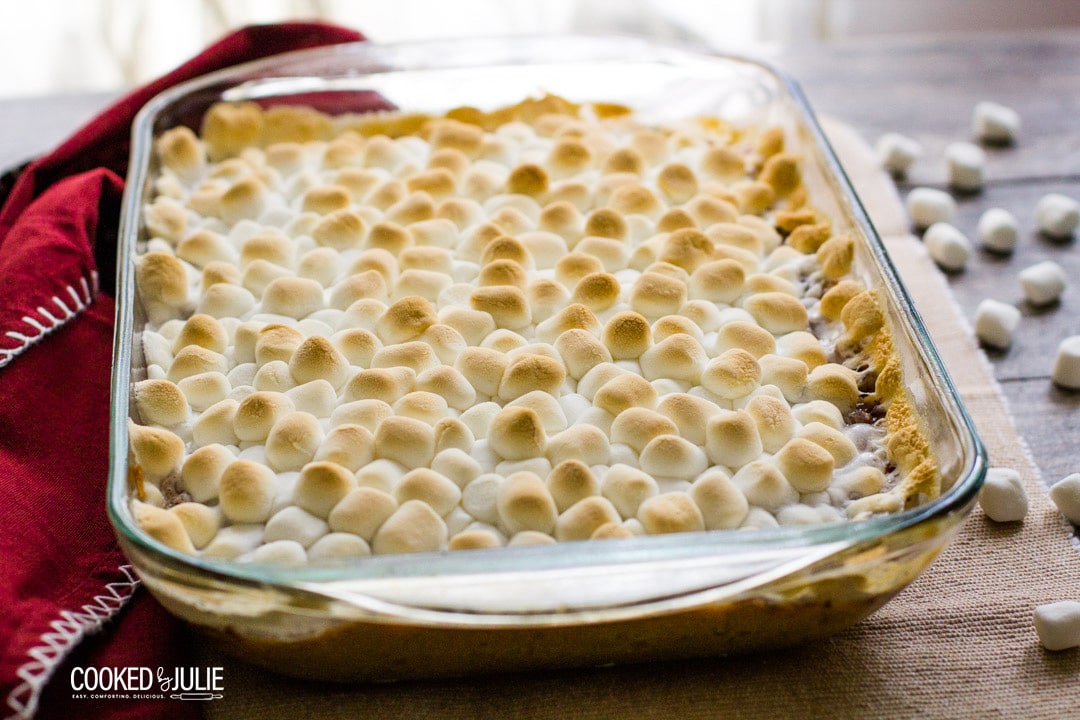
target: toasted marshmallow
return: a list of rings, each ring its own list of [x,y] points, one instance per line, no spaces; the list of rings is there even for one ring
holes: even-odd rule
[[[664,435],[678,436],[679,432],[678,427],[672,419],[656,411],[639,407],[632,407],[618,414],[611,426],[611,442],[630,446],[635,452],[640,453],[650,441],[657,437]]]
[[[264,442],[275,424],[282,418],[295,410],[293,402],[285,395],[277,392],[257,391],[240,401],[233,419],[233,431],[239,440],[249,442]]]
[[[555,537],[560,542],[590,539],[598,529],[604,526],[618,524],[621,520],[619,513],[611,501],[603,497],[593,495],[582,498],[564,510],[557,520],[554,531]]]
[[[651,328],[647,319],[639,313],[626,311],[618,313],[612,317],[604,328],[602,338],[604,343],[615,360],[625,360],[636,359],[644,353],[652,344]]]
[[[237,444],[238,440],[234,432],[234,419],[239,403],[235,400],[227,398],[206,409],[195,422],[192,428],[192,445],[197,448],[216,443],[227,445]]]
[[[305,340],[303,334],[293,327],[280,324],[271,324],[260,329],[257,334],[254,349],[254,360],[259,365],[264,365],[273,361],[290,362],[296,350]]]
[[[183,523],[178,515],[146,503],[134,500],[131,505],[132,515],[141,529],[156,540],[173,549],[186,554],[195,554],[195,549]]]
[[[610,467],[601,484],[601,492],[604,498],[609,500],[623,518],[635,518],[641,504],[650,497],[656,496],[659,492],[656,480],[640,470],[621,464],[617,464]]]
[[[134,383],[132,392],[137,410],[145,422],[166,427],[171,427],[187,421],[189,417],[188,402],[183,392],[172,382],[162,379],[149,379]]]
[[[720,408],[710,401],[684,393],[672,393],[663,397],[657,407],[657,412],[671,420],[675,425],[678,434],[696,444],[702,446],[706,445],[706,429],[709,419],[719,412]],[[621,442],[616,440],[613,435],[613,442]]]
[[[221,510],[229,520],[235,523],[255,523],[264,522],[270,517],[276,491],[274,473],[264,465],[246,460],[236,460],[227,466],[221,476],[219,483],[219,500]]]
[[[433,428],[426,423],[411,418],[394,416],[385,420],[378,426],[375,435],[375,450],[378,457],[389,459],[399,463],[407,468],[427,467],[433,458],[435,441]]]
[[[552,344],[565,332],[572,329],[581,329],[597,335],[600,330],[600,324],[593,312],[583,305],[575,303],[568,306],[555,315],[537,325],[535,339],[540,342]]]
[[[743,302],[743,306],[763,328],[776,335],[805,330],[808,326],[808,315],[805,306],[796,298],[786,293],[780,292],[765,292],[749,296]]]
[[[706,454],[701,448],[685,439],[670,434],[655,437],[641,450],[640,465],[642,470],[654,476],[673,478],[692,478],[706,470],[709,464]]]
[[[512,460],[524,459],[542,456],[547,448],[547,436],[540,418],[536,412],[529,407],[506,407],[493,418],[487,437],[493,450],[504,458]]]
[[[671,277],[654,272],[647,272],[642,274],[634,284],[631,291],[630,303],[634,310],[647,317],[657,318],[665,315],[676,314],[687,298],[687,288],[685,284]]]
[[[689,334],[677,333],[662,340],[640,356],[640,362],[643,375],[650,380],[661,378],[670,378],[696,384],[700,379],[708,361],[708,356],[697,340]]]
[[[187,272],[181,262],[172,255],[159,252],[148,252],[136,262],[136,280],[141,297],[151,321],[159,324],[177,315],[188,299],[188,287]]]
[[[498,397],[506,402],[537,390],[556,394],[566,378],[566,369],[560,361],[543,355],[525,353],[517,356],[507,366],[499,386]]]
[[[797,359],[805,363],[811,371],[827,362],[827,357],[824,349],[818,339],[808,332],[795,332],[780,337],[776,343],[776,354]]]
[[[776,453],[774,460],[777,466],[791,485],[800,493],[816,493],[827,489],[832,479],[835,462],[833,456],[822,446],[805,438],[797,437],[789,441]]]
[[[703,515],[691,496],[684,492],[669,492],[646,499],[640,506],[636,517],[641,522],[647,534],[664,534],[680,532],[692,532],[703,531],[705,527]]]
[[[830,363],[815,368],[808,377],[808,393],[812,398],[825,400],[835,404],[843,413],[851,410],[859,398],[856,373],[848,368],[838,364]]]
[[[411,471],[401,478],[394,491],[394,497],[400,505],[412,500],[418,500],[427,504],[441,516],[446,516],[457,506],[461,496],[461,490],[454,482],[437,472],[424,468],[418,468]]]
[[[448,541],[448,531],[445,522],[430,506],[420,500],[410,500],[400,506],[380,527],[372,539],[372,550],[377,554],[388,554],[412,552],[433,552],[443,548]]]
[[[490,349],[478,347],[468,347],[459,354],[454,366],[469,382],[477,391],[490,397],[498,395],[500,386],[509,364],[509,360],[503,353]]]
[[[173,344],[173,351],[178,352],[188,345],[195,345],[219,354],[224,352],[228,343],[228,336],[221,324],[213,317],[203,314],[194,314],[184,324]]]
[[[580,380],[587,372],[598,364],[612,362],[612,356],[607,347],[603,344],[592,334],[585,330],[575,328],[562,333],[555,342],[555,347],[562,359],[570,376],[576,380]]]
[[[150,482],[156,484],[179,468],[185,452],[184,442],[177,435],[162,429],[142,426],[129,421],[130,444],[136,464],[142,468],[145,478]]]
[[[195,450],[184,461],[181,470],[181,477],[185,491],[191,496],[192,500],[198,503],[206,503],[215,499],[218,495],[218,488],[221,475],[226,467],[234,460],[234,456],[223,445],[211,444]]]
[[[698,266],[691,275],[690,284],[690,296],[695,299],[702,299],[711,301],[728,303],[732,302],[742,295],[746,276],[743,266],[735,260],[723,259],[704,263]]]
[[[260,391],[285,393],[296,385],[286,363],[279,360],[274,360],[261,367],[256,373],[252,381],[254,389]]]
[[[372,461],[374,454],[374,436],[368,428],[358,424],[341,424],[334,427],[326,436],[313,458],[315,462],[331,462],[354,473],[361,467]]]
[[[312,460],[324,438],[324,432],[318,419],[312,415],[302,412],[293,412],[283,416],[274,423],[266,439],[266,459],[269,466],[280,472],[298,470]]]
[[[298,384],[308,383],[318,379],[326,380],[336,390],[345,383],[349,373],[349,362],[326,337],[313,336],[303,341],[296,349],[289,363],[290,372]]]
[[[709,530],[731,529],[739,527],[746,518],[749,510],[749,504],[741,489],[722,471],[714,470],[702,475],[695,481],[688,493],[701,513],[704,529]]]
[[[732,483],[742,492],[749,504],[774,513],[782,507],[798,502],[799,497],[798,492],[788,481],[778,468],[766,461],[756,460],[742,467],[732,478]]]
[[[761,370],[760,384],[765,385],[772,385],[779,388],[789,403],[798,402],[803,396],[807,387],[808,369],[805,363],[798,359],[769,354],[759,358],[758,363]]]
[[[291,277],[282,277],[269,282],[262,295],[262,308],[264,312],[300,319],[324,308],[323,288],[317,281],[305,278]]]
[[[255,296],[248,290],[235,284],[220,282],[209,286],[203,292],[196,306],[196,312],[209,315],[216,318],[237,317],[243,317],[256,306]]]
[[[658,398],[655,388],[646,380],[640,376],[628,373],[611,379],[602,385],[595,393],[593,400],[595,406],[608,412],[614,416],[631,407],[641,407],[652,409],[656,407]]]
[[[706,442],[705,447],[709,458],[714,464],[734,468],[739,468],[757,459],[764,449],[755,416],[746,410],[720,410],[709,419],[706,426]]]
[[[531,309],[527,299],[520,289],[510,286],[494,286],[492,287],[480,287],[473,291],[470,297],[470,305],[472,309],[489,314],[497,327],[513,330],[520,330],[531,323]]]
[[[577,459],[569,459],[557,464],[547,478],[546,483],[548,490],[555,502],[559,512],[564,513],[572,506],[586,498],[599,495],[601,486],[587,464]]]
[[[558,465],[567,460],[577,459],[591,466],[606,464],[610,459],[610,445],[604,429],[583,422],[574,425],[553,436],[547,444],[547,456],[553,465]]]
[[[541,479],[532,473],[522,472],[513,474],[506,478],[499,488],[496,504],[499,520],[510,534],[529,530],[550,534],[554,531],[558,513],[555,503]]]
[[[574,288],[583,278],[603,271],[603,266],[597,258],[576,251],[568,254],[559,259],[555,266],[555,279],[569,289]]]
[[[701,385],[713,393],[728,400],[744,397],[758,387],[762,372],[761,368],[754,356],[746,351],[738,348],[726,351],[709,362],[701,377]]]

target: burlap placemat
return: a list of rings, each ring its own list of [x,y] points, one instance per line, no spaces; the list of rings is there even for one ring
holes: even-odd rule
[[[225,665],[225,697],[205,706],[210,718],[555,718],[773,718],[777,717],[896,718],[1080,718],[1080,649],[1053,654],[1040,648],[1032,624],[1032,610],[1041,603],[1080,596],[1080,555],[1070,545],[1063,521],[1047,500],[1036,469],[1010,419],[1001,394],[942,278],[916,239],[907,234],[905,216],[892,182],[878,170],[870,149],[846,126],[829,122],[829,134],[920,308],[989,450],[992,463],[1019,470],[1032,503],[1025,523],[994,526],[976,509],[956,540],[922,576],[881,610],[852,629],[817,645],[739,658],[450,681],[347,687],[298,681],[275,676],[203,650],[205,664]]]

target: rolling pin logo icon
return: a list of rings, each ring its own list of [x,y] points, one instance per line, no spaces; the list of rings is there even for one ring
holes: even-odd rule
[[[157,679],[162,692],[169,693],[171,699],[202,701],[206,701],[223,698],[223,667],[200,668],[194,667],[180,667],[174,668],[171,674],[160,666],[157,670]]]

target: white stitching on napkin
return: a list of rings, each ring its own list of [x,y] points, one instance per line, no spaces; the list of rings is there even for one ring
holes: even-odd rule
[[[30,720],[36,712],[42,690],[56,669],[76,646],[83,637],[98,630],[130,600],[140,582],[130,564],[118,567],[127,580],[106,584],[107,594],[95,596],[92,602],[75,611],[65,610],[60,612],[60,618],[49,623],[53,631],[41,635],[42,644],[30,649],[27,654],[30,659],[15,672],[24,681],[12,690],[6,698],[7,706],[14,712],[3,720]]]
[[[40,305],[35,311],[38,317],[28,314],[21,319],[32,330],[29,334],[12,330],[4,332],[4,336],[18,342],[17,346],[10,348],[0,348],[0,369],[8,364],[17,356],[50,333],[56,330],[88,307],[92,302],[98,290],[98,273],[92,270],[89,282],[86,277],[80,278],[78,285],[72,284],[65,287],[68,298],[63,298],[63,293],[52,298],[55,309]]]

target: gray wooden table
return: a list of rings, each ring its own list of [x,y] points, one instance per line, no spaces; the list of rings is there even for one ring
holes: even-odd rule
[[[844,119],[871,142],[886,131],[903,132],[921,141],[926,153],[900,185],[902,193],[916,185],[943,186],[945,171],[942,151],[949,141],[971,139],[971,112],[975,103],[987,98],[1012,106],[1023,115],[1023,129],[1016,146],[989,150],[986,188],[979,194],[960,197],[957,225],[973,238],[979,214],[992,207],[1008,208],[1020,220],[1023,230],[1016,252],[1006,258],[977,250],[964,272],[949,277],[950,285],[969,320],[981,300],[988,297],[1017,304],[1025,315],[1009,351],[988,353],[1022,434],[1027,440],[1048,483],[1080,469],[1080,393],[1057,390],[1048,379],[1057,345],[1064,336],[1080,333],[1080,255],[1071,242],[1051,242],[1034,231],[1033,205],[1046,192],[1061,192],[1080,199],[1080,32],[1032,35],[999,35],[962,38],[874,39],[779,54],[774,61],[798,78],[816,111]],[[0,167],[6,167],[46,150],[108,102],[106,94],[0,100]],[[1040,310],[1024,304],[1016,276],[1021,269],[1048,258],[1064,266],[1072,282],[1059,305]]]

